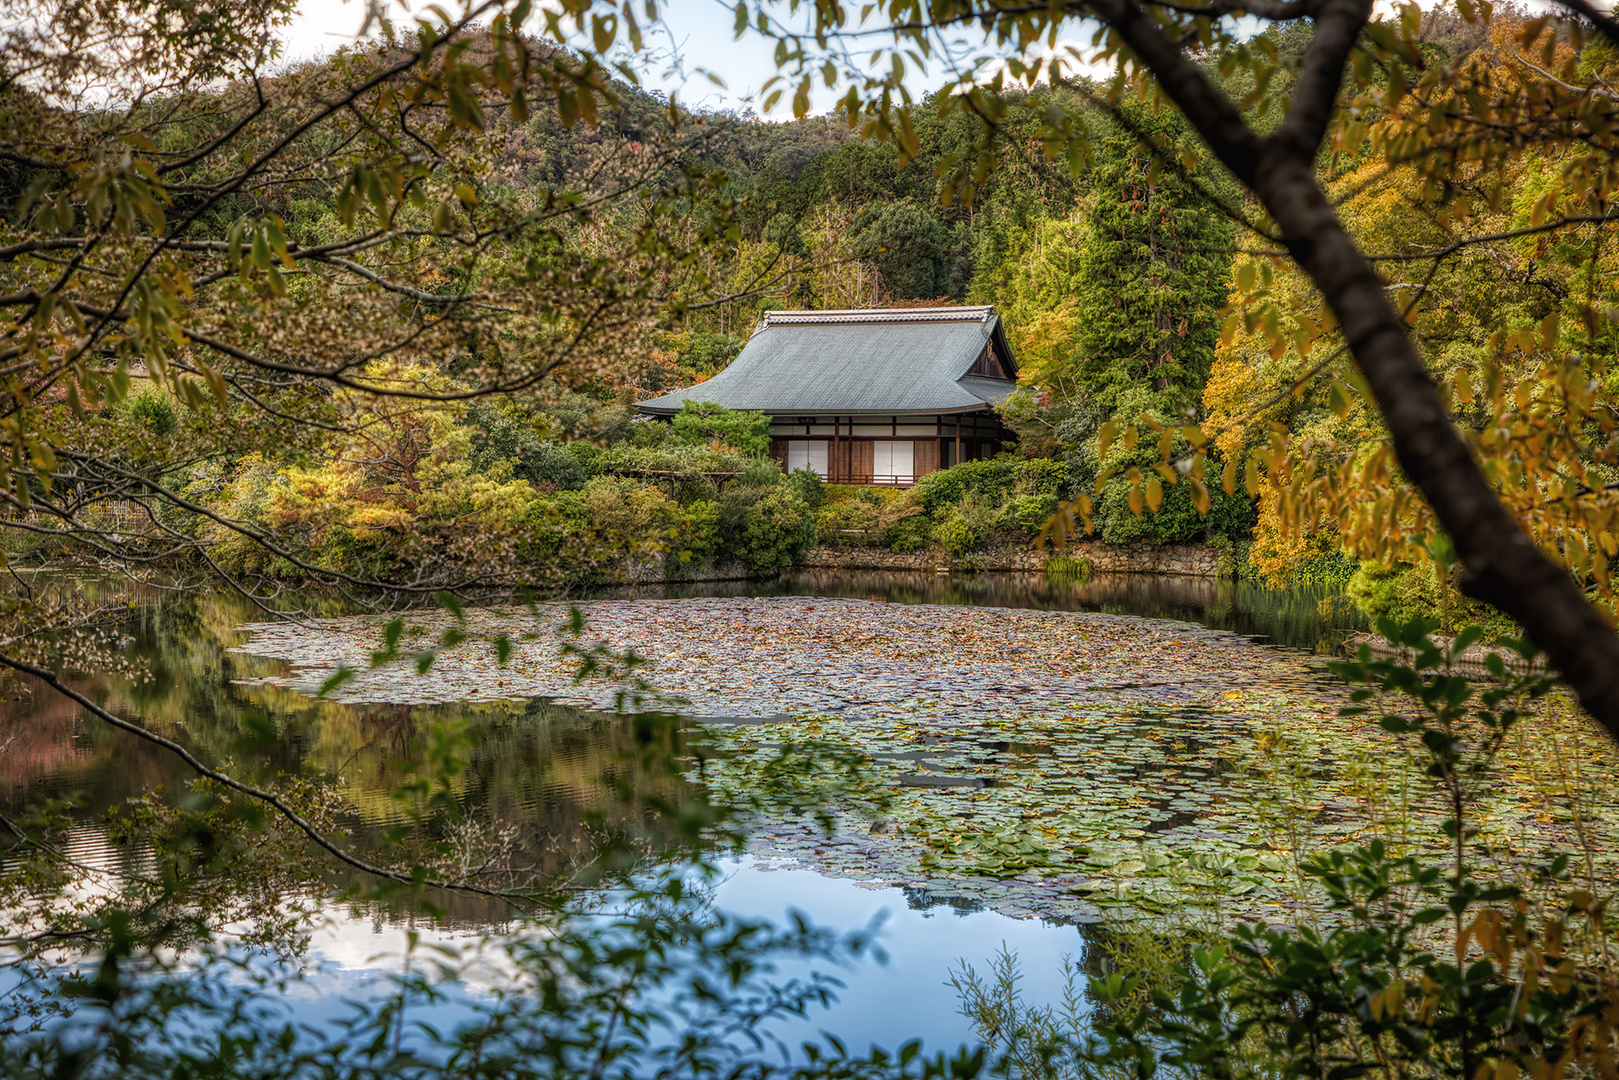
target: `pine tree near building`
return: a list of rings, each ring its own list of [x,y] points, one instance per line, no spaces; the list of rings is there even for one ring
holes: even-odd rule
[[[1083,313],[1078,351],[1081,377],[1093,390],[1104,413],[1151,408],[1171,420],[1198,408],[1218,342],[1221,308],[1225,305],[1233,226],[1198,188],[1210,184],[1206,176],[1187,177],[1178,166],[1160,164],[1141,143],[1137,133],[1151,133],[1159,144],[1186,137],[1175,117],[1126,106],[1115,128],[1100,142],[1089,231],[1080,274]],[[1129,392],[1147,387],[1151,394]]]

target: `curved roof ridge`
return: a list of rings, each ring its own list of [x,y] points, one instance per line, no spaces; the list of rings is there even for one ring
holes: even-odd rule
[[[977,305],[922,308],[800,310],[787,311],[777,310],[764,312],[754,332],[758,333],[773,323],[785,325],[798,324],[809,324],[905,322],[988,322],[994,315],[994,305]]]

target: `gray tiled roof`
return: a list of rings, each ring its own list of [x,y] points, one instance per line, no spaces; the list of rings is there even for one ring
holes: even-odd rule
[[[774,413],[835,414],[974,411],[1005,399],[1015,384],[966,374],[993,335],[1005,357],[1011,356],[993,306],[946,308],[767,313],[739,356],[722,373],[696,386],[637,403],[637,408],[649,413],[674,413],[688,400]]]

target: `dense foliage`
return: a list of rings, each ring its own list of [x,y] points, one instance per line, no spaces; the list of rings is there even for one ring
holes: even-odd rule
[[[434,138],[468,156],[455,174],[421,176],[385,137],[335,155],[312,133],[281,149],[321,176],[256,196],[224,191],[177,222],[187,240],[160,239],[169,222],[149,178],[107,180],[113,209],[129,183],[129,214],[111,218],[114,233],[168,254],[161,303],[137,289],[136,336],[120,338],[105,314],[81,347],[107,336],[107,364],[80,358],[16,392],[24,447],[8,498],[28,527],[3,530],[8,553],[25,561],[118,557],[165,572],[217,569],[270,590],[297,579],[366,586],[565,589],[614,579],[687,576],[708,563],[758,575],[800,559],[815,537],[809,510],[761,460],[769,446],[762,420],[689,405],[669,425],[631,423],[631,401],[713,376],[736,355],[760,313],[771,308],[969,301],[996,303],[1024,362],[1024,387],[1006,413],[1035,464],[1015,495],[974,491],[940,502],[925,490],[900,501],[897,532],[855,507],[888,503],[892,495],[850,493],[826,525],[840,537],[961,555],[985,544],[1027,545],[1056,506],[1116,470],[1098,510],[1102,538],[1119,543],[1246,537],[1252,519],[1244,496],[1224,498],[1214,519],[1199,518],[1183,488],[1144,518],[1123,472],[1151,466],[1149,448],[1102,447],[1101,426],[1147,413],[1169,424],[1197,414],[1226,285],[1230,228],[1196,180],[1161,172],[1133,126],[1153,120],[1141,109],[1112,118],[1077,86],[1029,91],[1028,110],[1054,109],[1102,131],[1096,169],[1081,173],[1008,151],[972,207],[942,202],[941,164],[968,151],[975,129],[936,100],[918,108],[919,153],[860,141],[830,117],[777,124],[726,114],[689,114],[565,51],[510,33],[505,22],[450,49],[434,79],[485,86],[487,100],[450,113]],[[390,48],[351,52],[277,76],[272,100],[286,120],[348,133],[343,116],[321,113],[321,93],[348,86],[361,112],[417,107],[388,95],[460,98],[398,66]],[[226,159],[183,159],[182,143],[205,144],[223,116],[242,115],[244,139],[258,138],[250,100],[237,83],[181,97],[181,113],[133,109],[118,139],[152,139],[159,178],[172,162],[189,183],[235,184]],[[49,252],[88,242],[74,233],[101,204],[95,176],[63,188],[37,163],[14,178],[29,216],[5,262],[24,293],[53,272]],[[73,310],[110,308],[88,276]],[[521,108],[498,100],[509,84],[527,89]]]
[[[9,78],[0,83],[7,378],[0,390],[0,496],[11,555],[96,560],[122,573],[220,574],[258,604],[281,603],[288,579],[344,589],[368,602],[438,592],[454,618],[436,641],[415,642],[403,616],[382,627],[374,667],[466,643],[469,622],[454,589],[578,584],[726,559],[763,574],[799,559],[818,531],[958,554],[1035,527],[1060,506],[1116,541],[1244,536],[1260,498],[1254,564],[1280,577],[1312,556],[1346,550],[1369,562],[1351,591],[1374,611],[1461,610],[1455,584],[1523,619],[1598,718],[1619,732],[1611,633],[1582,593],[1610,617],[1619,502],[1611,383],[1614,24],[1579,0],[1580,23],[1473,6],[1429,20],[1414,5],[1383,21],[1350,0],[1199,7],[1091,0],[1112,86],[1065,78],[1025,53],[1080,7],[894,2],[892,75],[824,53],[854,15],[816,3],[809,38],[740,2],[739,25],[779,37],[778,63],[798,78],[853,82],[843,110],[876,143],[852,141],[833,118],[773,127],[684,111],[636,90],[617,40],[642,49],[636,6],[573,0],[538,13],[524,0],[428,14],[330,62],[272,73],[273,35],[291,3],[86,5],[18,0],[0,23]],[[149,791],[117,823],[157,853],[127,905],[77,891],[67,803],[45,795],[4,828],[9,947],[43,970],[16,1007],[0,1063],[19,1076],[768,1075],[777,1068],[739,1046],[761,1018],[817,1000],[822,988],[760,985],[771,952],[826,953],[829,939],[693,916],[680,870],[648,890],[637,860],[739,839],[734,808],[683,792],[646,808],[682,842],[655,846],[643,821],[607,831],[590,885],[609,875],[632,907],[626,920],[593,920],[536,882],[490,886],[486,844],[456,852],[465,729],[428,723],[380,856],[341,836],[322,793],[274,771],[244,778],[233,752],[279,735],[258,725],[224,746],[185,746],[107,708],[61,673],[129,670],[93,589],[12,574],[0,609],[2,662],[91,717],[186,763],[200,779],[172,803]],[[1340,674],[1406,697],[1378,711],[1382,728],[1427,753],[1430,779],[1450,800],[1446,866],[1348,846],[1301,864],[1335,899],[1327,920],[1229,931],[1131,1015],[1123,976],[1092,988],[1118,1014],[1087,1042],[1056,1039],[1050,1013],[986,1034],[1018,1074],[1388,1077],[1614,1075],[1615,965],[1605,881],[1570,882],[1568,861],[1482,882],[1470,870],[1468,799],[1488,780],[1492,751],[1550,686],[1495,659],[1483,691],[1453,673],[1473,635],[1435,647],[1430,622],[1388,632],[1416,663],[1361,659]],[[760,419],[696,406],[668,424],[629,423],[622,406],[641,393],[710,376],[732,357],[761,309],[966,299],[1001,304],[1029,374],[1007,415],[1024,431],[1023,458],[964,465],[900,493],[835,491],[762,458]],[[444,892],[555,910],[510,957],[522,985],[453,1032],[406,1028],[406,1009],[443,991],[417,976],[334,1032],[278,1026],[253,982],[161,970],[172,950],[321,888],[328,857],[394,897]],[[976,24],[1017,55],[1003,74],[911,102],[902,50],[927,51],[933,24]],[[783,746],[756,793],[797,809],[861,768],[858,758]],[[784,1068],[806,1076],[973,1075],[986,1057],[850,1056],[834,1043]],[[566,647],[586,675],[616,677],[641,753],[669,743],[626,658],[590,644],[577,621]],[[530,34],[568,19],[587,43],[568,50]],[[1236,12],[1311,26],[1254,35]],[[51,963],[61,947],[101,961],[81,971]],[[1232,218],[1267,246],[1238,253]],[[1193,130],[1231,173],[1199,160]]]

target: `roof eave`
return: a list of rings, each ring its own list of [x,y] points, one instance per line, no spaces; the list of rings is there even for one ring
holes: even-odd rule
[[[993,402],[981,401],[975,404],[935,409],[837,409],[833,410],[814,408],[759,408],[739,410],[761,412],[773,417],[794,416],[920,416],[964,414],[983,411],[992,412],[995,407]],[[680,408],[650,407],[637,403],[634,407],[639,411],[649,415],[672,416],[680,412]]]

